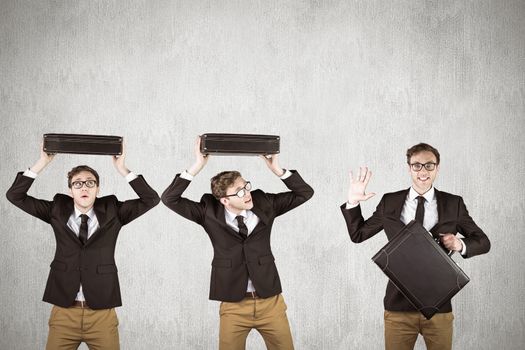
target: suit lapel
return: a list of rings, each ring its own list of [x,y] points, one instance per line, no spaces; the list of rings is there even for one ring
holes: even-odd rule
[[[258,197],[254,192],[254,195],[252,195],[252,199],[254,204],[253,208],[250,210],[259,218],[259,222],[248,237],[249,238],[261,231],[270,221],[270,215],[267,210],[260,205],[258,198]]]
[[[68,200],[64,201],[64,205],[60,206],[59,217],[59,221],[63,223],[65,230],[70,237],[79,245],[81,245],[82,244],[79,239],[78,235],[68,226],[68,222],[71,215],[74,214],[74,203],[72,197]]]
[[[106,208],[103,203],[98,199],[100,198],[96,198],[95,201],[93,208],[99,224],[99,228],[89,237],[86,243],[87,246],[94,238],[100,234],[101,230],[106,224],[109,218],[108,217],[106,212]]]
[[[269,220],[269,214],[267,208],[263,208],[259,200],[259,196],[255,195],[252,196],[253,204],[253,208],[251,209],[253,213],[254,213],[259,217],[260,221],[264,223],[265,225],[268,224]]]
[[[216,206],[214,209],[214,215],[217,222],[226,231],[238,240],[242,241],[241,235],[226,223],[226,218],[224,205],[218,201],[216,202]]]
[[[409,192],[410,188],[400,192],[398,193],[400,194],[393,199],[394,203],[392,205],[393,208],[395,208],[394,214],[394,217],[398,218],[399,222],[404,226],[405,225],[402,221],[401,218],[401,214],[407,197]]]
[[[434,189],[436,198],[437,206],[438,217],[438,221],[430,230],[434,238],[439,238],[439,234],[438,230],[443,221],[444,211],[445,213],[445,204],[441,192],[436,189]]]

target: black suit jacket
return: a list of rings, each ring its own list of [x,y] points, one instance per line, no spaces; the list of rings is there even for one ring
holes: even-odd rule
[[[275,218],[300,205],[313,196],[313,190],[300,176],[297,172],[292,171],[292,175],[283,181],[291,191],[276,194],[266,193],[260,190],[251,191],[253,203],[252,211],[259,217],[260,221],[253,231],[244,242],[238,233],[227,225],[225,218],[225,208],[212,194],[204,194],[199,202],[195,202],[182,197],[183,193],[191,182],[177,175],[172,183],[162,194],[162,201],[166,206],[184,217],[201,225],[210,237],[214,251],[214,257],[212,261],[212,268],[209,298],[213,300],[236,302],[242,300],[246,293],[248,277],[251,279],[258,295],[265,298],[281,293],[281,285],[270,244],[271,229]]]
[[[350,237],[353,242],[358,243],[365,241],[384,229],[388,239],[392,239],[405,225],[400,219],[402,210],[409,191],[409,189],[385,194],[378,205],[375,212],[368,220],[364,220],[360,206],[346,210],[346,203],[340,206],[345,219]],[[430,231],[435,235],[442,233],[459,233],[464,236],[463,240],[467,248],[466,258],[488,252],[490,248],[490,242],[486,235],[476,224],[470,216],[461,197],[441,191],[435,190],[438,214],[438,222]],[[391,311],[417,311],[396,287],[389,281],[387,287],[384,303],[385,309]],[[450,312],[452,309],[450,301],[443,305],[439,312]]]
[[[43,299],[45,301],[63,307],[72,306],[81,283],[87,304],[93,309],[105,309],[122,305],[116,265],[114,258],[114,253],[118,234],[122,226],[130,222],[158,204],[160,200],[157,194],[140,175],[129,183],[140,198],[121,202],[113,195],[95,199],[94,210],[100,225],[99,229],[92,234],[83,247],[78,237],[67,225],[68,219],[74,211],[73,199],[69,196],[62,194],[56,194],[52,201],[37,199],[26,194],[34,180],[18,172],[16,179],[7,193],[8,200],[15,205],[26,212],[50,224],[54,231],[56,242],[56,250],[54,259],[51,263],[51,267]]]

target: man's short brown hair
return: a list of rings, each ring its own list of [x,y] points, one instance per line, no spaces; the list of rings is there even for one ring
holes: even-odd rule
[[[80,165],[73,168],[69,171],[67,175],[68,181],[68,187],[71,188],[72,186],[72,178],[76,175],[83,171],[86,171],[91,173],[95,178],[98,186],[100,185],[98,172],[92,168],[86,165]]]
[[[426,151],[431,152],[433,153],[436,158],[436,163],[439,164],[440,162],[440,155],[437,149],[430,145],[425,143],[419,143],[409,148],[406,153],[407,161],[408,164],[410,164],[410,160],[412,156],[418,153]]]
[[[227,189],[234,184],[235,180],[242,176],[239,171],[224,171],[211,178],[211,190],[213,195],[217,200],[227,195]]]

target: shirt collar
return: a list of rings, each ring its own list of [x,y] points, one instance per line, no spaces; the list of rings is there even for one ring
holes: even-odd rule
[[[85,213],[89,218],[89,219],[93,219],[94,213],[94,208],[92,207],[89,211]],[[75,215],[75,219],[78,219],[82,213],[80,210],[75,207],[74,206]]]
[[[236,222],[236,217],[239,215],[243,216],[245,219],[247,216],[247,211],[245,210],[242,211],[238,214],[236,214],[230,211],[225,207],[225,212],[226,218],[228,222]]]
[[[426,193],[422,195],[426,200],[429,203],[435,199],[435,188],[432,186]],[[411,200],[417,199],[416,198],[421,195],[412,187],[411,186],[409,191],[408,198]]]

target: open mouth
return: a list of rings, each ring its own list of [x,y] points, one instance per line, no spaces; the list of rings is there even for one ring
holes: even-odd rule
[[[426,180],[430,180],[430,177],[420,178],[418,176],[418,180],[422,181],[423,182],[428,181]]]
[[[81,198],[86,199],[90,197],[87,195],[81,195]]]
[[[253,200],[251,198],[243,203],[248,204],[252,202],[252,201]]]

